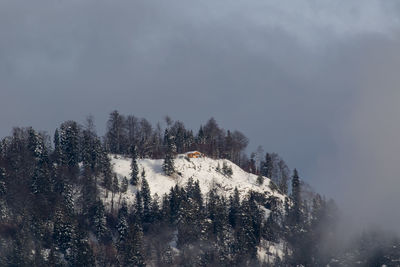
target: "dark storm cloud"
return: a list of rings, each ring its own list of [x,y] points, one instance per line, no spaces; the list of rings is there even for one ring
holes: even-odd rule
[[[395,1],[244,1],[91,1],[53,1],[48,0],[24,1],[0,1],[0,106],[1,136],[8,134],[12,126],[31,126],[51,132],[63,121],[69,119],[81,121],[88,113],[95,116],[100,133],[104,132],[104,126],[109,112],[116,108],[122,113],[143,116],[155,122],[167,114],[186,123],[190,127],[196,127],[213,115],[224,128],[237,128],[250,137],[252,151],[261,143],[265,150],[278,152],[287,160],[290,166],[299,168],[302,175],[319,189],[337,198],[339,202],[354,201],[353,210],[375,202],[374,207],[387,204],[387,199],[363,198],[361,192],[356,190],[357,200],[353,196],[353,190],[360,181],[368,180],[364,190],[374,188],[383,195],[386,188],[398,188],[394,172],[397,166],[395,138],[400,130],[395,127],[399,96],[397,90],[399,8]],[[395,202],[399,200],[392,191],[388,196]],[[379,176],[384,183],[374,183]]]

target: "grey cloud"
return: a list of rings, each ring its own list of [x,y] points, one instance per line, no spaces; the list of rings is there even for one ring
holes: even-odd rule
[[[278,152],[287,160],[290,166],[299,168],[302,175],[319,189],[343,202],[347,200],[355,202],[351,210],[363,208],[366,198],[352,198],[351,192],[353,188],[356,195],[363,195],[355,186],[368,175],[366,188],[376,188],[381,195],[370,199],[368,203],[376,208],[389,202],[384,196],[385,188],[396,188],[395,139],[399,129],[394,126],[396,110],[398,55],[399,5],[394,1],[257,1],[174,1],[93,1],[52,1],[48,0],[0,2],[0,136],[8,135],[12,126],[32,126],[52,132],[62,121],[69,119],[82,121],[87,114],[94,114],[101,134],[109,112],[116,108],[122,113],[143,116],[156,123],[166,114],[183,121],[190,127],[195,128],[213,115],[223,127],[241,130],[251,138],[250,150],[254,150],[259,143],[268,151]],[[393,191],[386,195],[398,201]],[[376,176],[389,178],[380,178],[384,183],[376,183]]]

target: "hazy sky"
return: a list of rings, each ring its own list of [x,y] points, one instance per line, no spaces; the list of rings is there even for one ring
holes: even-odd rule
[[[167,114],[195,129],[213,115],[223,128],[242,130],[251,140],[250,148],[255,149],[260,143],[265,150],[280,153],[292,168],[297,167],[302,177],[319,190],[335,197],[339,204],[346,202],[346,211],[365,221],[378,222],[384,220],[387,226],[400,226],[400,216],[396,212],[400,197],[399,153],[400,119],[400,6],[398,1],[335,0],[330,1],[206,0],[201,1],[97,0],[38,0],[34,1],[0,0],[0,136],[9,134],[13,126],[31,126],[51,132],[63,121],[70,119],[82,122],[88,114],[94,115],[99,132],[103,133],[109,112],[116,109],[122,113],[145,117],[154,123],[161,120]]]

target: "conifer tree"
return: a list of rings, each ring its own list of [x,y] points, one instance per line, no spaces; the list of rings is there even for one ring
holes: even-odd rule
[[[166,149],[164,161],[162,167],[164,172],[167,176],[171,176],[175,171],[174,162],[174,152],[175,152],[173,140],[168,131],[168,129],[165,130],[165,135],[164,139],[166,143]]]
[[[79,159],[79,135],[80,133],[78,124],[74,121],[67,121],[62,124],[60,128],[61,132],[60,133],[60,141],[61,147],[62,163],[66,166],[71,170],[76,170],[78,165]]]
[[[58,129],[56,129],[54,133],[53,143],[54,143],[53,159],[55,163],[60,164],[61,162],[61,152],[60,137]]]
[[[0,167],[0,199],[2,199],[2,197],[6,195],[7,190],[6,185],[6,173],[4,168],[2,167]]]
[[[129,226],[128,238],[128,242],[126,243],[125,252],[125,260],[124,265],[127,266],[143,267],[146,266],[144,259],[143,252],[143,233],[142,229],[140,225],[136,220],[134,223]]]
[[[65,253],[67,249],[72,248],[73,229],[72,225],[64,215],[62,211],[59,208],[56,212],[55,217],[53,235],[54,240],[60,250]]]
[[[120,189],[119,184],[119,182],[116,174],[114,174],[111,188],[112,195],[111,200],[111,211],[113,214],[114,208],[114,200],[115,194],[117,194]]]
[[[105,236],[107,230],[106,225],[105,209],[103,204],[101,200],[97,201],[93,207],[94,211],[94,212],[92,220],[93,229],[97,238],[100,240]]]
[[[83,231],[82,227],[78,227],[78,230],[76,236],[73,241],[74,243],[72,255],[72,265],[78,267],[95,266],[95,261],[94,257],[93,252],[89,244],[88,238],[86,233]]]
[[[139,190],[136,192],[135,199],[135,207],[134,205],[135,211],[134,209],[135,220],[142,222],[143,216],[143,205],[142,196]]]
[[[138,182],[139,178],[139,171],[137,161],[138,154],[137,156],[137,150],[136,146],[132,146],[131,149],[131,163],[130,184],[136,186]]]
[[[264,178],[260,173],[257,177],[257,182],[260,186],[261,185],[264,183]]]
[[[233,196],[230,196],[229,200],[230,200],[229,210],[229,214],[228,216],[229,222],[234,230],[238,224],[239,216],[241,211],[239,210],[241,209],[239,193],[237,187],[235,187]]]
[[[142,176],[142,184],[141,193],[143,204],[143,222],[147,223],[150,222],[150,217],[151,199],[150,188],[148,183],[144,176],[143,178]]]
[[[273,167],[273,159],[271,154],[270,153],[266,153],[265,160],[262,165],[261,172],[262,175],[271,179],[272,179]]]
[[[121,254],[124,248],[126,240],[127,242],[128,232],[128,210],[126,204],[126,202],[123,202],[121,207],[118,213],[117,232],[118,232],[117,245],[118,250],[119,250]]]
[[[297,169],[294,169],[292,180],[292,193],[291,197],[293,202],[292,213],[293,218],[292,218],[294,223],[300,223],[301,219],[301,197],[300,180],[299,178]]]

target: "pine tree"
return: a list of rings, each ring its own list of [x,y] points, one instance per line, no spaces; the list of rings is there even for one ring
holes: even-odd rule
[[[117,194],[120,188],[119,187],[119,182],[116,174],[114,174],[114,175],[111,188],[112,195],[111,204],[111,213],[113,213],[114,209],[114,198],[115,194]]]
[[[6,183],[6,172],[4,168],[2,167],[0,167],[0,199],[2,199],[2,197],[6,195],[7,190]]]
[[[118,232],[117,247],[121,254],[122,253],[125,246],[125,242],[127,241],[128,235],[128,210],[125,202],[123,202],[121,207],[118,213],[117,232]]]
[[[237,187],[235,187],[233,196],[230,196],[229,201],[230,203],[229,208],[229,212],[228,216],[229,222],[234,230],[238,224],[239,216],[241,212],[241,208],[240,201],[239,193]]]
[[[297,170],[295,168],[294,170],[292,180],[292,193],[291,197],[293,202],[292,213],[293,218],[292,218],[294,223],[298,223],[297,224],[301,222],[301,196],[300,181]]]
[[[193,243],[199,241],[201,233],[202,227],[201,212],[197,202],[196,202],[191,198],[183,201],[182,202],[179,208],[178,215],[177,230],[178,228],[178,246],[183,247],[184,245]]]
[[[257,180],[256,180],[259,185],[261,186],[264,182],[264,178],[261,174],[257,176]]]
[[[79,231],[78,229],[76,236],[73,241],[74,245],[72,255],[72,266],[82,267],[91,266],[95,266],[95,261],[94,257],[93,252],[89,244],[88,238],[86,233],[81,229],[83,227],[78,227]]]
[[[134,209],[135,220],[142,222],[143,216],[143,205],[142,196],[139,190],[136,192],[135,199],[135,207],[134,205],[135,211]]]
[[[175,153],[174,144],[172,138],[169,133],[167,129],[165,131],[165,135],[164,139],[166,143],[166,149],[164,161],[162,167],[164,172],[167,176],[171,176],[175,171],[174,164],[174,151]]]
[[[64,186],[64,189],[62,193],[63,199],[63,203],[68,216],[72,216],[74,213],[74,204],[75,206],[74,199],[72,190],[72,186],[70,184],[66,183]]]
[[[141,192],[143,203],[143,222],[148,223],[149,223],[151,219],[150,217],[151,199],[150,188],[148,183],[144,176],[143,178],[142,176],[142,185]]]
[[[105,209],[103,204],[100,200],[95,203],[95,204],[93,208],[94,210],[94,215],[92,219],[92,223],[93,227],[96,237],[100,240],[105,236],[107,229],[106,224]]]
[[[131,176],[130,180],[130,184],[136,186],[138,182],[139,178],[138,176],[139,172],[138,168],[137,159],[138,155],[137,154],[137,150],[136,146],[132,146],[131,151],[131,172],[130,176]]]
[[[108,197],[108,191],[112,189],[112,181],[113,177],[112,172],[110,160],[105,150],[103,148],[100,154],[100,160],[101,170],[103,177],[103,185],[106,190],[106,197]],[[95,185],[97,185],[97,179],[95,176]],[[96,196],[97,194],[97,186],[95,186],[96,192]]]
[[[61,151],[60,138],[58,129],[56,129],[54,135],[53,141],[54,145],[53,157],[53,161],[58,164],[62,163],[61,162]]]
[[[225,161],[223,162],[222,173],[225,175],[229,177],[231,177],[233,173],[232,168],[230,165],[229,167]]]
[[[125,251],[125,259],[124,266],[129,266],[142,267],[146,266],[143,255],[143,232],[139,223],[135,222],[129,226],[128,241],[126,244]]]
[[[7,192],[6,181],[6,173],[4,168],[2,167],[0,167],[0,222],[7,217],[7,207],[6,203],[5,198]]]
[[[65,253],[67,249],[72,248],[73,229],[72,225],[64,215],[62,211],[60,209],[56,211],[54,224],[53,237],[55,242],[60,250]]]
[[[61,147],[62,163],[66,166],[68,166],[70,170],[76,171],[78,167],[79,157],[79,138],[80,132],[78,124],[74,121],[67,121],[62,124],[60,128],[61,132],[60,133],[60,141]]]

